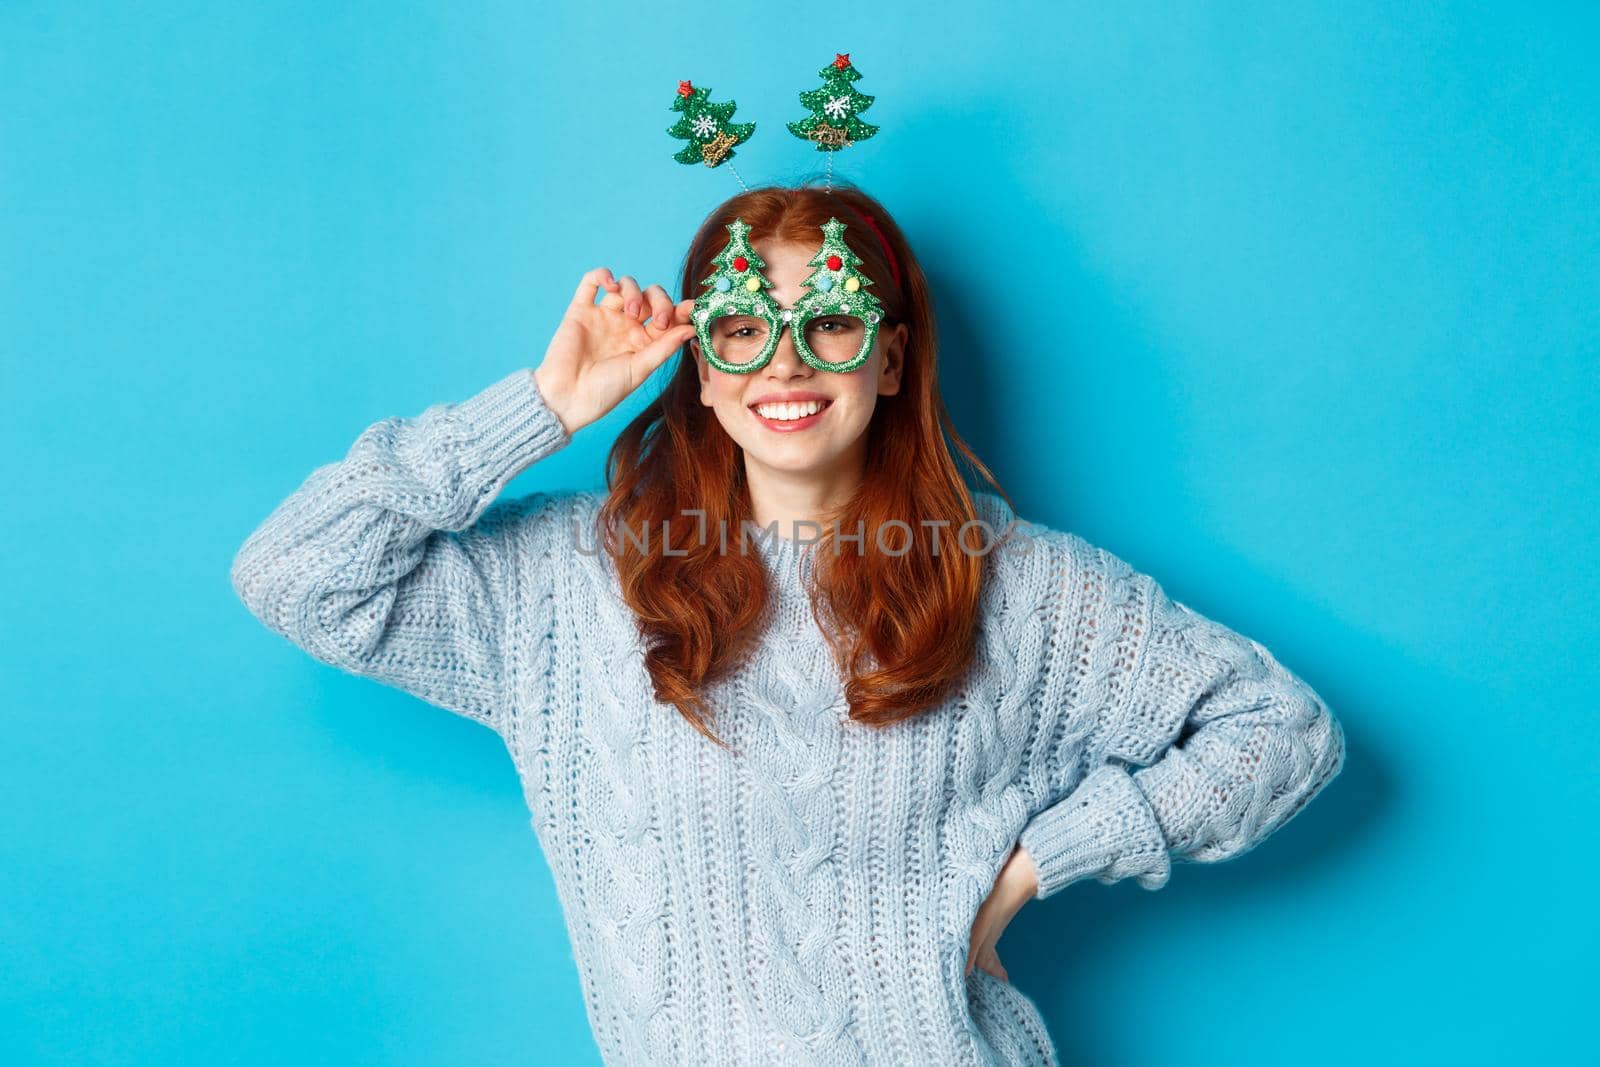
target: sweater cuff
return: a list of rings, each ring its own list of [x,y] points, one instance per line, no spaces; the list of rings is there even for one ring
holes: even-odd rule
[[[467,433],[460,455],[465,469],[481,471],[501,487],[535,461],[566,446],[572,438],[539,391],[532,369],[522,368],[506,376],[470,398],[453,405],[452,417]]]
[[[1032,818],[1018,839],[1034,861],[1040,883],[1035,898],[1043,899],[1078,880],[1091,876],[1107,884],[1133,875],[1143,888],[1157,890],[1169,879],[1171,864],[1168,848],[1150,805],[1128,772],[1121,765],[1103,764],[1088,774],[1070,794]]]

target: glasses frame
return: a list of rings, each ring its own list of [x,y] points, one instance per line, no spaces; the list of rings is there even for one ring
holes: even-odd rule
[[[708,278],[709,289],[697,298],[692,317],[703,356],[714,369],[731,374],[753,373],[765,367],[774,355],[785,327],[791,328],[793,344],[801,360],[815,369],[842,374],[858,369],[870,358],[881,323],[886,317],[877,298],[865,290],[872,281],[856,270],[861,284],[855,291],[838,282],[845,276],[843,266],[837,272],[819,268],[817,276],[829,278],[827,290],[808,283],[806,294],[791,308],[782,308],[766,290],[771,284],[754,268],[743,284],[735,285],[730,278],[726,289],[719,288]],[[769,328],[768,340],[757,355],[746,363],[730,363],[717,355],[710,328],[717,319],[731,316],[749,316],[763,320]],[[864,329],[861,347],[851,360],[832,363],[819,357],[805,339],[806,328],[814,319],[835,316],[859,318]],[[822,228],[830,239],[841,240],[845,225],[832,218]],[[749,229],[740,219],[729,225],[730,241],[745,239]],[[757,257],[754,267],[764,266]]]
[[[775,354],[784,328],[790,328],[796,352],[803,362],[819,370],[842,373],[856,370],[870,358],[884,314],[874,309],[859,315],[835,305],[812,300],[810,292],[792,308],[783,308],[765,291],[749,294],[750,300],[721,302],[716,308],[696,310],[695,324],[703,355],[711,366],[725,373],[751,373],[765,367]],[[756,357],[744,363],[730,363],[717,355],[711,333],[712,326],[719,318],[747,315],[762,320],[770,328],[767,340]],[[863,339],[858,352],[847,361],[831,362],[817,355],[806,339],[806,329],[813,320],[835,316],[856,318],[863,324]]]

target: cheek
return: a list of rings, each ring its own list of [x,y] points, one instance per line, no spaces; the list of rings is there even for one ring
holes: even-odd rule
[[[743,407],[742,397],[748,386],[748,375],[737,375],[719,371],[699,362],[700,378],[700,395],[703,403],[718,408]]]
[[[737,376],[712,371],[708,384],[707,392],[713,403],[718,406],[739,406],[745,389],[745,382]]]
[[[846,387],[839,391],[839,400],[848,402],[852,410],[870,412],[877,400],[877,375],[862,373],[849,375]]]

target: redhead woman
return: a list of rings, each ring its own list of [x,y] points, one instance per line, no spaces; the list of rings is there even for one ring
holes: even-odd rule
[[[933,297],[913,250],[885,207],[853,186],[751,189],[716,208],[690,242],[677,295],[600,267],[584,275],[544,356],[463,400],[369,425],[340,460],[316,469],[245,541],[231,568],[237,594],[264,624],[324,662],[401,689],[496,730],[513,758],[566,918],[595,1040],[607,1064],[1056,1064],[1056,1054],[1035,1003],[1009,980],[996,945],[1019,909],[1079,881],[1164,886],[1176,859],[1209,863],[1244,853],[1285,823],[1342,769],[1344,737],[1323,700],[1263,646],[1169,598],[1155,580],[1072,532],[1021,522],[988,470],[954,431],[942,401]],[[560,449],[672,361],[664,385],[610,446],[604,491],[560,491],[497,499],[514,476]],[[774,312],[695,317],[712,278],[748,278]],[[837,282],[855,296],[817,314],[810,295]]]

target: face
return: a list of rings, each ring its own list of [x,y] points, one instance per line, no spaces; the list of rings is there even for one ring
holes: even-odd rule
[[[740,374],[721,372],[706,362],[698,340],[691,340],[700,380],[702,402],[713,409],[726,432],[743,448],[747,466],[791,474],[814,474],[820,478],[859,468],[865,455],[865,433],[879,398],[899,391],[905,344],[909,331],[903,323],[880,327],[871,354],[861,366],[851,372],[820,371],[799,358],[789,329],[784,329],[770,362],[757,371]],[[752,243],[757,253],[766,263],[764,274],[774,284],[769,293],[782,307],[793,307],[806,292],[802,283],[813,271],[808,262],[816,252],[814,245]],[[769,408],[767,403],[800,402],[799,409]],[[835,324],[820,324],[817,329],[835,329]]]

